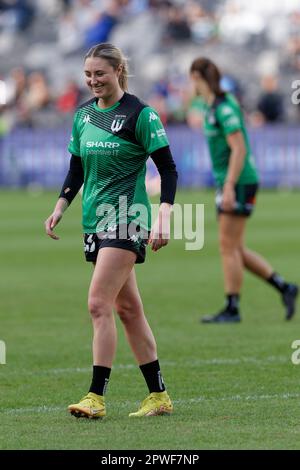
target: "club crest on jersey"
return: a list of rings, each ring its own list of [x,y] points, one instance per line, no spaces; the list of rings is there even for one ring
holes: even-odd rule
[[[112,123],[111,128],[112,132],[116,133],[116,132],[120,131],[125,121],[126,117],[125,115],[115,115],[115,117]]]

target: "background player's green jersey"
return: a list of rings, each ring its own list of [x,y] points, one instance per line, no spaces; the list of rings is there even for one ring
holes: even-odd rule
[[[124,93],[123,97],[111,107],[106,109],[100,109],[95,98],[83,104],[75,113],[71,139],[68,149],[71,153],[81,158],[84,172],[84,185],[82,205],[83,209],[83,227],[85,233],[94,233],[109,229],[114,225],[128,224],[138,217],[141,227],[148,231],[151,226],[151,209],[145,186],[146,161],[150,154],[158,149],[169,145],[164,128],[156,111],[131,94]],[[138,204],[142,206],[132,206]]]
[[[206,105],[204,113],[204,121],[203,130],[208,142],[212,164],[214,177],[218,186],[223,186],[227,174],[229,163],[231,150],[226,139],[227,135],[237,131],[241,131],[244,137],[246,149],[247,152],[245,158],[244,166],[236,183],[239,184],[253,184],[258,183],[258,176],[249,143],[247,132],[245,127],[244,120],[240,107],[233,95],[226,93],[224,97],[217,98],[211,106]]]

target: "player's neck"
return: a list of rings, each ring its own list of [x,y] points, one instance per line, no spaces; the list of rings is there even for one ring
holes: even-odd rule
[[[116,92],[111,95],[104,98],[99,98],[97,102],[98,107],[104,109],[112,107],[115,104],[123,97],[124,93],[124,92],[121,88],[117,90],[116,91]]]
[[[210,106],[214,103],[216,96],[213,92],[209,91],[207,91],[207,92],[203,97],[206,103]]]

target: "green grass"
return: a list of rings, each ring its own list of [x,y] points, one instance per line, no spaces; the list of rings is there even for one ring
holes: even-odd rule
[[[102,421],[77,420],[66,413],[66,406],[80,398],[86,391],[90,381],[91,345],[91,325],[86,306],[87,293],[92,267],[83,259],[80,219],[80,199],[76,200],[57,231],[61,236],[59,243],[48,239],[43,231],[43,222],[54,206],[56,193],[2,192],[0,196],[1,230],[0,237],[0,339],[5,341],[7,349],[7,365],[0,365],[0,449],[295,449],[299,449],[300,419],[299,366],[291,364],[292,342],[300,337],[300,314],[291,323],[286,322],[278,294],[269,286],[246,273],[242,297],[242,323],[238,325],[200,325],[199,316],[217,311],[223,302],[222,277],[217,242],[217,229],[212,192],[179,192],[177,202],[205,203],[205,245],[202,251],[185,251],[183,241],[172,241],[169,246],[157,253],[148,252],[146,264],[137,267],[140,288],[148,318],[156,337],[165,381],[175,405],[175,414],[169,418],[161,417],[130,421],[128,415],[148,393],[118,321],[119,339],[117,355],[107,394],[108,417]],[[284,277],[300,283],[299,262],[300,219],[299,214],[299,192],[261,192],[255,214],[249,221],[247,239],[249,246],[265,255]]]

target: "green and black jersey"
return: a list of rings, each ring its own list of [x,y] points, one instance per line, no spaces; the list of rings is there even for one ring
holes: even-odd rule
[[[234,96],[226,93],[224,97],[217,98],[211,106],[206,105],[204,113],[204,123],[203,130],[208,142],[212,164],[214,177],[218,186],[223,186],[227,174],[229,163],[231,150],[226,139],[228,135],[237,131],[241,131],[244,137],[247,152],[245,159],[244,166],[238,179],[237,184],[254,184],[258,183],[258,176],[251,150],[242,112],[238,103]]]
[[[138,217],[141,227],[148,231],[151,226],[151,209],[145,186],[146,161],[150,154],[159,149],[169,145],[165,130],[156,111],[141,101],[135,96],[125,92],[121,99],[110,108],[102,109],[98,107],[96,98],[90,100],[79,107],[75,114],[71,139],[68,149],[72,154],[81,158],[84,172],[84,185],[82,205],[83,209],[83,227],[85,233],[94,233],[109,229],[111,225],[128,224]]]

